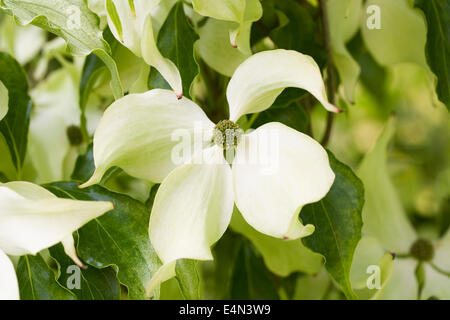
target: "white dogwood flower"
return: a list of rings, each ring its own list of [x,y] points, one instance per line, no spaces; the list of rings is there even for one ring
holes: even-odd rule
[[[19,292],[14,268],[7,255],[18,256],[30,254],[35,255],[40,251],[61,242],[67,255],[79,266],[84,267],[76,254],[72,233],[91,220],[113,209],[112,203],[100,201],[82,201],[58,198],[50,192],[40,186],[27,182],[9,182],[0,185],[0,300],[7,299],[19,299]]]
[[[314,226],[302,224],[298,217],[300,209],[306,204],[318,201],[328,192],[334,180],[334,174],[330,167],[327,154],[321,145],[310,137],[280,123],[273,122],[264,125],[249,134],[232,136],[230,141],[224,139],[230,130],[237,129],[236,121],[243,115],[262,111],[270,107],[278,95],[287,87],[298,87],[306,90],[316,97],[327,110],[335,112],[340,111],[328,102],[320,70],[312,58],[295,51],[279,49],[257,53],[240,65],[229,82],[227,93],[231,118],[214,125],[196,103],[184,98],[179,101],[171,91],[157,89],[141,94],[128,95],[114,103],[106,111],[94,135],[94,156],[96,169],[91,179],[80,187],[98,183],[108,168],[118,166],[133,176],[161,184],[156,196],[151,215],[149,229],[150,239],[163,264],[149,284],[149,294],[160,282],[174,276],[175,260],[185,258],[203,260],[212,259],[210,248],[224,233],[230,221],[234,202],[246,221],[257,230],[270,236],[287,239],[295,239],[310,235],[314,230]],[[187,149],[196,150],[188,163],[173,162],[173,154],[178,142],[173,140],[174,132],[184,130],[193,139],[188,139]],[[266,150],[259,148],[259,143],[273,134],[278,138],[273,148]],[[224,149],[235,149],[235,156],[231,167],[224,157]],[[206,133],[206,139],[197,141],[195,125],[200,125]],[[276,170],[266,172],[267,164],[275,165]],[[264,161],[249,162],[256,149],[256,158]]]
[[[156,9],[159,4],[162,0],[136,0],[132,1],[126,0],[105,0],[106,9],[108,24],[116,39],[133,52],[137,57],[142,57],[147,64],[156,68],[180,98],[183,94],[180,74],[175,64],[170,60],[162,56],[157,47],[152,22],[152,11]]]

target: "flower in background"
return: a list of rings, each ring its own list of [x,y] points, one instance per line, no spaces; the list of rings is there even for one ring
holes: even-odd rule
[[[436,297],[440,299],[450,299],[450,230],[439,239],[432,240],[419,236],[410,222],[398,197],[394,186],[389,177],[386,162],[386,150],[395,128],[395,120],[391,118],[372,151],[368,153],[361,163],[358,173],[365,186],[365,205],[363,211],[363,236],[355,252],[352,268],[351,277],[353,287],[359,291],[360,296],[364,298],[393,299],[427,299]],[[379,265],[381,272],[381,287],[375,291],[367,289],[367,268],[372,265]],[[390,261],[386,261],[386,253],[392,253]]]
[[[159,4],[160,0],[136,0],[132,1],[124,0],[107,0],[105,1],[108,24],[115,37],[119,41],[137,56],[142,57],[147,64],[156,68],[180,98],[183,94],[182,89],[180,73],[174,63],[170,60],[162,56],[157,47],[152,22],[152,17],[151,12],[156,9]]]

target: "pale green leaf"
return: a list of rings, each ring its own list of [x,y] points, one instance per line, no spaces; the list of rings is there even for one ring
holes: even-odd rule
[[[65,39],[71,52],[80,55],[87,55],[93,52],[102,59],[110,71],[112,76],[111,86],[116,99],[123,95],[122,89],[116,65],[110,54],[111,52],[109,45],[103,40],[101,30],[99,29],[97,16],[89,10],[86,1],[80,0],[1,0],[0,7],[10,14],[13,15],[18,23],[23,26],[30,24],[37,26],[55,34]]]

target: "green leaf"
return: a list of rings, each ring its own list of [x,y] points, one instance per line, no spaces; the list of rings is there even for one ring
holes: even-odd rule
[[[95,169],[94,159],[93,154],[93,146],[91,143],[88,147],[86,154],[78,156],[76,161],[74,170],[71,176],[71,180],[76,181],[83,182],[88,180],[92,175]]]
[[[252,128],[257,128],[262,125],[266,123],[273,122],[279,122],[284,124],[288,126],[301,132],[306,132],[309,124],[309,120],[308,115],[304,109],[299,104],[295,103],[291,103],[288,107],[284,108],[270,108],[260,113],[259,115],[253,124]]]
[[[234,260],[234,264],[231,278],[230,291],[230,299],[243,300],[252,300],[256,299],[271,300],[276,300],[280,298],[275,287],[273,279],[269,271],[266,269],[261,257],[258,256],[257,253],[251,244],[247,241],[242,241],[242,239],[238,245],[238,252],[237,256]]]
[[[81,113],[80,114],[80,125],[85,141],[89,141],[89,134],[87,129],[86,106],[95,84],[103,73],[105,69],[105,66],[101,59],[94,54],[91,54],[86,57],[83,68],[80,82],[79,91],[79,105]]]
[[[252,26],[251,33],[251,45],[252,47],[262,40],[266,37],[270,35],[270,31],[280,26],[280,20],[277,15],[277,11],[275,8],[275,0],[261,0],[261,5],[263,10],[263,14],[260,20],[256,21]]]
[[[78,230],[79,235],[78,252],[80,258],[88,264],[98,268],[113,266],[118,273],[118,279],[123,285],[127,286],[130,299],[146,299],[145,287],[152,276],[161,265],[160,261],[150,242],[148,234],[149,211],[142,203],[127,196],[109,191],[103,187],[95,186],[79,190],[77,183],[69,182],[61,182],[44,186],[59,197],[72,198],[81,200],[110,201],[115,205],[113,210],[90,222]]]
[[[9,54],[0,52],[0,80],[8,91],[9,102],[8,103],[8,111],[5,117],[0,122],[0,131],[4,136],[9,149],[15,167],[18,173],[18,177],[20,180],[20,174],[24,161],[26,150],[31,108],[32,106],[31,100],[28,94],[28,83],[26,74],[18,62]]]
[[[86,269],[81,269],[65,254],[64,249],[61,243],[49,248],[50,255],[56,260],[59,265],[60,274],[58,280],[62,284],[66,287],[70,284],[75,288],[69,288],[77,297],[78,300],[120,300],[120,285],[116,275],[116,273],[112,267],[103,268],[99,269],[91,266]],[[73,278],[77,276],[79,276],[79,288],[76,287],[76,280]]]
[[[419,10],[411,8],[410,1],[406,0],[367,0],[363,9],[366,13],[369,6],[376,6],[381,14],[381,27],[372,29],[368,28],[367,24],[368,18],[377,17],[373,14],[369,15],[364,15],[361,21],[361,31],[362,37],[367,48],[376,61],[383,66],[391,66],[401,63],[414,63],[422,67],[426,70],[428,69],[426,62],[424,49],[426,40],[426,27],[424,19]],[[408,34],[414,35],[414,41],[404,35]]]
[[[302,239],[304,245],[312,250],[321,254],[325,257],[327,270],[333,278],[341,287],[348,300],[357,298],[352,289],[350,281],[350,271],[354,253],[357,245],[361,237],[362,222],[361,213],[364,201],[364,189],[362,183],[349,167],[337,160],[331,152],[328,152],[331,167],[336,176],[333,184],[329,192],[321,201],[305,206],[301,211],[301,217],[304,224],[313,224],[317,230],[310,236]]]
[[[199,300],[200,298],[199,290],[200,282],[197,269],[198,261],[189,259],[177,259],[175,270],[177,279],[182,293],[185,299],[190,300]]]
[[[204,291],[206,296],[210,295],[214,299],[230,299],[231,276],[232,276],[235,261],[240,248],[240,244],[243,238],[229,228],[228,229],[218,242],[214,246],[212,250],[214,258],[210,272],[205,272],[203,268],[202,278],[205,285]]]
[[[427,39],[425,50],[427,61],[431,69],[438,79],[437,88],[436,88],[439,99],[450,109],[450,2],[446,0],[416,0],[415,5],[424,11],[428,26]]]
[[[75,300],[77,297],[68,290],[64,288],[56,281],[54,273],[39,253],[35,256],[29,255],[22,256],[19,260],[16,272],[18,279],[21,300]]]
[[[78,156],[76,160],[74,169],[71,176],[71,181],[83,182],[87,181],[91,177],[95,170],[95,166],[93,154],[93,144],[91,143],[88,147],[86,153]],[[104,175],[100,183],[102,185],[111,177],[118,172],[122,172],[120,168],[114,166],[108,170]]]
[[[241,234],[248,238],[261,254],[267,267],[271,272],[280,276],[285,277],[295,272],[300,271],[309,274],[316,274],[321,268],[323,263],[323,259],[321,255],[312,252],[308,249],[304,247],[300,239],[292,241],[288,241],[268,236],[253,229],[244,219],[236,207],[230,224],[232,230]]]
[[[333,291],[334,287],[329,276],[324,267],[318,274],[314,275],[303,275],[297,278],[295,285],[296,287],[293,297],[294,300],[326,300],[330,299],[329,296]]]
[[[297,1],[291,0],[284,1],[275,1],[275,8],[277,12],[279,24],[277,28],[273,29],[270,33],[270,37],[279,48],[290,49],[298,51],[312,56],[319,66],[323,66],[326,60],[326,52],[324,46],[320,44],[321,35],[320,20],[313,17],[317,14],[317,9],[308,4],[300,5]]]
[[[183,6],[183,2],[180,1],[174,5],[160,31],[158,37],[158,47],[162,55],[174,62],[180,72],[183,88],[183,92],[186,97],[190,98],[190,88],[193,81],[199,72],[199,67],[194,57],[194,47],[196,42],[199,38],[191,26],[185,14]],[[160,74],[153,67],[149,77],[149,88],[165,88],[170,89],[170,87]]]
[[[352,56],[354,57],[361,69],[360,78],[361,83],[371,92],[373,96],[380,104],[384,104],[387,94],[387,78],[388,74],[386,69],[377,63],[365,46],[360,31],[348,44],[348,48]]]
[[[116,64],[111,55],[111,50],[108,44],[102,37],[102,33],[98,25],[98,19],[96,15],[90,11],[87,5],[87,1],[79,0],[1,0],[0,5],[8,14],[12,14],[21,25],[33,24],[65,39],[71,52],[80,55],[96,54],[105,63],[111,74],[111,85],[115,98],[117,99],[123,96],[122,88]]]
[[[222,237],[216,244],[213,249],[213,253],[214,259],[209,266],[206,262],[202,271],[202,293],[209,299],[278,299],[278,295],[274,283],[274,278],[271,273],[267,270],[261,258],[248,240],[242,236],[228,229]]]

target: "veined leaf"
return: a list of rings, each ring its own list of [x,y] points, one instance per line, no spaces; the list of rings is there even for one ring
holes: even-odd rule
[[[242,236],[234,232],[229,229],[217,243],[213,249],[214,260],[210,278],[204,271],[202,279],[206,279],[204,289],[206,295],[211,295],[215,299],[278,299],[279,297],[271,273],[267,270],[263,261],[249,241]]]
[[[193,81],[199,72],[199,68],[194,56],[194,47],[196,42],[199,38],[191,26],[185,13],[183,7],[183,2],[179,2],[174,5],[160,31],[158,37],[158,47],[162,55],[172,61],[178,67],[182,79],[183,91],[184,95],[190,98],[190,88]],[[152,69],[149,78],[149,88],[165,88],[170,89],[169,85],[159,73],[154,69]]]
[[[257,256],[257,252],[249,242],[242,239],[238,245],[238,250],[237,255],[234,260],[234,264],[231,278],[230,291],[230,299],[236,299],[240,300],[253,299],[276,300],[279,298],[271,275],[265,267],[261,257]]]
[[[330,165],[336,176],[334,183],[326,196],[319,202],[307,205],[301,211],[301,217],[304,224],[313,224],[315,227],[315,231],[312,235],[302,239],[303,243],[312,250],[321,254],[325,257],[326,261],[325,265],[329,273],[340,286],[348,299],[355,299],[356,297],[352,289],[350,281],[350,271],[354,253],[361,236],[362,220],[361,216],[364,200],[364,189],[362,183],[349,167],[339,161],[329,152]]]
[[[90,11],[85,0],[0,0],[0,7],[8,13],[13,15],[18,23],[22,25],[32,24],[49,31],[65,39],[71,52],[80,55],[96,54],[105,63],[111,74],[111,85],[115,98],[120,98],[123,94],[117,67],[111,55],[111,50],[108,44],[102,37],[102,33],[98,25],[98,19],[96,15]]]
[[[145,287],[151,277],[161,265],[160,261],[150,242],[148,234],[149,210],[141,203],[127,196],[109,191],[99,186],[95,186],[79,190],[77,183],[67,182],[61,182],[44,186],[59,197],[87,200],[104,201],[111,201],[114,205],[114,209],[101,217],[90,222],[78,230],[79,235],[78,252],[80,258],[88,264],[98,268],[103,268],[111,266],[116,270],[119,281],[127,287],[130,299],[146,299]]]
[[[427,61],[431,69],[438,79],[437,88],[436,88],[439,99],[450,109],[450,2],[445,0],[416,0],[416,6],[420,8],[424,11],[428,26],[426,47],[425,48]]]
[[[24,161],[26,150],[29,125],[31,108],[32,103],[28,93],[28,82],[25,72],[17,61],[9,54],[0,52],[0,80],[8,91],[8,110],[5,117],[0,122],[0,131],[4,136],[7,144],[10,151],[12,160],[20,178],[20,174]]]
[[[35,256],[29,255],[22,256],[19,261],[16,272],[18,279],[20,294],[20,298],[23,300],[75,300],[77,297],[68,290],[64,288],[56,281],[54,272],[49,267],[40,254]]]
[[[199,290],[199,286],[200,286],[197,268],[198,261],[189,259],[181,259],[177,260],[175,269],[176,275],[181,291],[181,292],[185,299],[190,300],[196,300],[200,299]]]
[[[65,254],[63,246],[59,243],[49,249],[52,258],[56,260],[59,265],[59,276],[58,281],[73,292],[77,296],[78,300],[120,300],[120,287],[119,282],[116,276],[116,273],[112,267],[103,268],[99,269],[91,266],[86,269],[81,269]],[[79,280],[75,278],[79,276]]]

